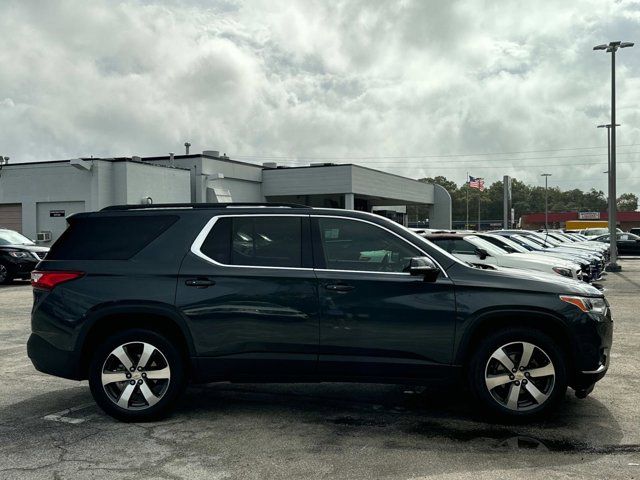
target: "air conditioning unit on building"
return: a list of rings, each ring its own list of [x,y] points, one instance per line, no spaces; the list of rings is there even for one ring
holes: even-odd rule
[[[51,236],[51,232],[49,231],[40,231],[42,232],[37,232],[37,241],[40,242],[50,242],[52,237]]]

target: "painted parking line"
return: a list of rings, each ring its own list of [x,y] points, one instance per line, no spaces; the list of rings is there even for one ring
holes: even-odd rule
[[[93,402],[69,408],[61,411],[46,415],[42,418],[45,420],[71,424],[79,424],[83,423],[96,415],[95,413],[84,417],[69,417],[68,415],[75,412],[82,410],[95,405]]]

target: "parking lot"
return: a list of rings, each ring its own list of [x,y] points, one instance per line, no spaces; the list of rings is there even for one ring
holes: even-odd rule
[[[615,323],[614,346],[610,371],[586,400],[577,400],[570,390],[563,408],[547,421],[527,426],[493,425],[478,417],[466,402],[466,393],[440,384],[422,388],[381,385],[308,384],[292,385],[252,385],[216,384],[189,388],[174,415],[163,422],[144,424],[122,424],[105,415],[94,405],[86,382],[75,382],[42,375],[32,367],[24,349],[29,334],[30,286],[25,282],[0,289],[0,472],[0,478],[78,478],[196,479],[241,478],[470,478],[635,478],[640,478],[640,325],[639,317],[640,259],[623,259],[621,274],[609,274],[603,284],[612,307]]]

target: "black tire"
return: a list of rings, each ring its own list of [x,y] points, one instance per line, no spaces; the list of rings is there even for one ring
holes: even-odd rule
[[[509,421],[525,421],[540,418],[551,412],[564,399],[567,388],[567,365],[566,356],[557,341],[548,335],[533,328],[517,327],[510,329],[502,329],[488,335],[476,346],[468,365],[468,384],[477,406],[485,413],[489,414],[493,419]],[[519,370],[518,352],[524,350],[524,342],[535,345],[536,349],[524,371]],[[499,350],[509,352],[508,356],[518,371],[509,373],[502,363],[491,356]],[[509,382],[489,390],[487,383],[491,381],[491,377],[503,377],[506,372]],[[540,367],[546,367],[545,373],[550,370],[549,363],[554,371],[554,376],[549,375],[536,378],[531,378],[532,372],[535,376],[544,371]],[[540,403],[536,402],[535,397],[530,391],[536,394],[543,393],[546,398]],[[513,387],[516,409],[508,407]],[[528,373],[528,377],[520,378]]]
[[[130,422],[137,422],[157,420],[168,415],[184,390],[187,382],[186,361],[179,349],[162,335],[153,331],[142,329],[129,329],[112,335],[97,347],[90,364],[89,381],[91,392],[97,404],[109,415],[119,420]],[[134,369],[141,357],[144,344],[152,345],[159,353],[154,351],[151,358],[143,371],[129,372],[112,352],[124,344]],[[103,371],[119,375],[129,375],[129,379],[104,385],[102,379]],[[131,388],[131,393],[126,408],[119,406],[115,397],[124,392],[126,388]],[[169,380],[153,380],[146,378],[147,372],[150,377],[155,372],[166,371],[165,366],[170,370]],[[158,392],[153,398],[154,404],[150,404],[143,393],[142,388],[148,393],[149,391]],[[129,387],[131,380],[137,383]]]
[[[4,263],[0,262],[0,284],[5,285],[11,284],[14,280],[14,276],[11,271],[10,267]]]

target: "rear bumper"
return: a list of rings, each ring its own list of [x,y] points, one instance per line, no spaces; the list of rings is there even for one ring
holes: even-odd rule
[[[82,379],[79,372],[77,359],[75,353],[58,349],[36,334],[31,333],[27,343],[27,349],[28,355],[36,369],[40,372],[65,378],[76,380]]]

